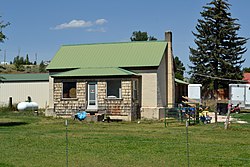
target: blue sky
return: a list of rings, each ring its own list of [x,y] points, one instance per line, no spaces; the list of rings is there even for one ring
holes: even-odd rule
[[[20,50],[20,55],[24,57],[28,54],[31,61],[34,61],[36,54],[38,63],[42,60],[51,60],[61,45],[70,44],[102,43],[111,42],[120,42],[129,41],[133,31],[146,31],[149,35],[154,36],[159,40],[163,40],[165,31],[173,31],[173,49],[174,55],[179,57],[186,67],[190,65],[189,60],[189,47],[195,47],[192,32],[197,24],[197,19],[201,18],[200,13],[202,10],[202,6],[206,5],[210,0],[121,0],[36,0],[0,0],[0,10],[1,20],[12,24],[3,30],[8,38],[4,43],[0,43],[0,61],[4,61],[4,50],[6,50],[6,60],[11,62]],[[238,36],[250,37],[250,13],[249,9],[250,5],[250,0],[228,0],[232,6],[230,11],[233,18],[240,19],[237,23],[241,24],[241,29]],[[250,67],[250,50],[244,54],[245,62],[242,67]],[[247,48],[250,49],[250,41],[248,41]]]

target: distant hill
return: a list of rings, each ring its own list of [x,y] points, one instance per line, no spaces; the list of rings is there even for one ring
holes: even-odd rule
[[[17,70],[14,64],[7,64],[3,65],[0,65],[0,73],[8,74],[17,73],[40,73],[39,66],[40,65],[24,65],[22,66],[24,67],[19,70]]]

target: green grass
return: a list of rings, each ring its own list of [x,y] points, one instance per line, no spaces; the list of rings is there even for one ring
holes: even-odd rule
[[[248,121],[246,122],[250,123],[250,113],[243,113],[239,114],[231,114],[233,117],[243,121]]]
[[[139,167],[146,166],[150,167],[173,166],[187,166],[187,155],[186,128],[184,124],[174,123],[170,124],[165,128],[163,122],[153,122],[143,121],[139,124],[135,122],[118,122],[105,123],[101,122],[95,123],[69,120],[68,131],[68,158],[69,166],[80,167],[84,166],[105,167]],[[9,167],[45,167],[43,166],[59,167],[66,166],[66,134],[65,119],[59,119],[47,118],[40,116],[35,116],[30,112],[25,112],[17,113],[0,111],[0,122],[23,122],[27,124],[16,125],[0,126],[0,167],[4,166]],[[218,166],[250,166],[250,124],[237,124],[233,123],[228,130],[224,130],[224,125],[219,123],[216,127],[214,124],[189,126],[188,130],[190,166],[201,166],[205,167]],[[249,115],[242,115],[240,119],[249,120]]]

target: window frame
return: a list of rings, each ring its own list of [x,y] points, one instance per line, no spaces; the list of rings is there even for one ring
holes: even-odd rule
[[[111,80],[106,80],[106,98],[109,99],[122,99],[122,90],[121,92],[122,88],[122,80],[115,80],[109,79]],[[117,85],[118,81],[119,83],[119,84],[115,91],[115,95],[114,93],[112,96],[112,92],[114,92],[114,91],[113,91],[109,92],[109,88],[113,86],[108,85],[112,83],[109,82],[113,82],[113,85],[115,81]],[[118,96],[117,98],[117,94],[118,92]],[[109,94],[110,92],[111,94]]]
[[[73,81],[65,81],[63,82],[62,83],[62,99],[76,99],[77,97],[77,82]],[[71,90],[74,91],[73,89],[74,87],[75,91],[73,97],[70,97],[70,92]],[[66,85],[67,84],[69,85]]]

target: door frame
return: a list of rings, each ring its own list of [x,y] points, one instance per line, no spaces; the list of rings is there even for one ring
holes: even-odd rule
[[[87,109],[92,110],[97,110],[98,108],[98,101],[97,96],[98,98],[97,93],[98,93],[97,90],[97,82],[88,82],[87,85],[87,96],[88,94],[87,98],[88,96],[87,101]],[[90,91],[91,93],[90,89],[90,85],[94,85],[95,86],[94,90],[95,89],[94,91],[95,95],[94,94],[95,100],[94,98],[95,105],[91,105],[90,102],[91,101],[93,100],[90,100]]]

